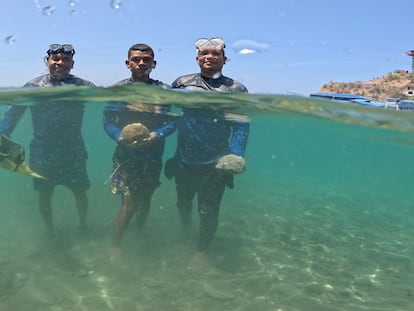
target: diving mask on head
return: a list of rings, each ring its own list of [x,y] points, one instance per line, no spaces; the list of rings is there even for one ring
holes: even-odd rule
[[[49,48],[46,53],[49,55],[54,54],[63,53],[73,55],[75,54],[75,50],[72,44],[62,44],[64,45],[58,44],[51,44],[49,47]]]
[[[212,47],[223,49],[225,48],[225,43],[223,39],[219,37],[214,37],[216,38],[200,38],[195,41],[195,46],[197,50],[202,49],[202,48],[211,46]]]

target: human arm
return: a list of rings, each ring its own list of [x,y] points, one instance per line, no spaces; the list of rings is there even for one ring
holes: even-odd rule
[[[250,128],[250,124],[247,120],[245,121],[233,121],[232,130],[232,135],[230,141],[230,152],[239,156],[244,157],[245,151],[247,144],[249,133]]]
[[[232,174],[236,174],[243,173],[246,169],[246,163],[244,157],[245,150],[247,143],[249,131],[249,123],[242,121],[236,121],[232,126],[232,137],[231,135],[229,150],[230,148],[230,153],[224,155],[219,158],[215,168]]]
[[[9,107],[3,115],[0,121],[0,134],[7,135],[5,136],[10,136],[12,132],[16,126],[18,122],[24,113],[27,107],[23,106],[14,105]]]
[[[171,117],[168,117],[168,120],[164,126],[159,128],[155,131],[150,133],[150,137],[151,135],[155,135],[154,138],[165,138],[173,133],[176,129],[176,122],[175,118]]]
[[[160,108],[156,109],[156,114],[152,115],[156,118],[160,120],[161,121],[155,122],[159,124],[158,128],[152,130],[149,136],[148,141],[152,141],[156,139],[164,139],[173,133],[176,129],[176,117],[175,117],[170,114],[171,110],[171,106],[167,105],[163,106],[157,106]]]
[[[117,111],[119,111],[121,107],[121,103],[112,103],[107,106],[104,111],[103,116],[103,125],[106,132],[114,141],[118,142],[121,135],[121,129],[118,127],[117,122]]]

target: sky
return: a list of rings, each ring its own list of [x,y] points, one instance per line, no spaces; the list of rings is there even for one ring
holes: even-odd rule
[[[170,84],[178,76],[199,71],[195,58],[194,40],[201,37],[222,37],[226,42],[226,53],[228,60],[223,70],[223,74],[242,82],[251,93],[308,95],[329,82],[367,81],[398,69],[412,71],[412,58],[405,53],[414,49],[414,41],[411,34],[413,9],[412,0],[375,1],[371,0],[263,0],[177,1],[157,0],[0,0],[0,87],[19,87],[29,80],[46,72],[43,59],[50,43],[72,43],[76,50],[73,74],[93,82],[99,86],[109,86],[130,75],[124,63],[130,46],[136,43],[148,43],[156,52],[157,68],[151,73],[151,77]]]

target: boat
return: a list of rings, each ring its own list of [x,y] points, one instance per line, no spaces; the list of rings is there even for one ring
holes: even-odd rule
[[[374,101],[369,98],[356,94],[329,93],[311,93],[309,97],[332,101],[340,103],[360,105],[378,108],[396,110],[406,111],[410,111],[414,112],[414,100],[402,100],[398,98],[388,98],[386,102],[382,102]]]
[[[397,110],[407,111],[411,111],[414,112],[414,100],[400,100],[397,105]]]
[[[351,101],[353,103],[366,106],[370,106],[380,108],[384,108],[386,107],[386,103],[382,102],[378,102],[374,101],[368,99],[368,100],[355,99]]]
[[[369,98],[359,95],[355,94],[351,94],[331,93],[311,93],[310,96],[311,97],[321,98],[322,99],[334,101],[347,103],[351,103],[353,99],[354,100],[370,100]]]

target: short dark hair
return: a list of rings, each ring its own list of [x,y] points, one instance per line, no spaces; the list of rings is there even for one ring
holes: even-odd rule
[[[136,51],[136,50],[144,52],[149,52],[154,58],[154,52],[152,48],[148,45],[143,43],[138,43],[140,44],[135,44],[129,48],[128,53],[128,59],[130,56],[132,51]]]

